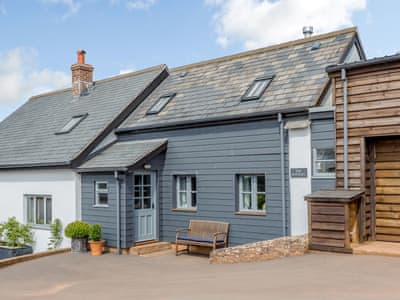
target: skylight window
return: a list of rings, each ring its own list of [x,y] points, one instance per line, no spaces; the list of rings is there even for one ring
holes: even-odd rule
[[[176,94],[174,92],[173,94],[169,94],[161,96],[157,102],[148,110],[147,114],[158,114],[169,102]]]
[[[269,85],[273,78],[273,76],[267,76],[269,77],[258,78],[255,80],[253,82],[246,92],[242,98],[242,101],[247,101],[259,99],[262,95]]]
[[[71,132],[85,117],[86,119],[87,114],[83,114],[85,115],[80,115],[74,116],[61,128],[62,129],[55,134],[65,134]]]

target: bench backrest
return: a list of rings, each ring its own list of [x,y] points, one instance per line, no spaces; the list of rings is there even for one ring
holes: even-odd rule
[[[228,233],[229,225],[229,223],[223,222],[214,221],[196,220],[190,220],[189,227],[190,230],[189,235],[200,237],[208,238],[213,236],[214,233],[219,232]]]

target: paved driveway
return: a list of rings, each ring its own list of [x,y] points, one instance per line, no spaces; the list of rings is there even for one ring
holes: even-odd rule
[[[44,258],[0,269],[0,299],[105,299],[109,300],[130,299],[299,299],[353,299],[400,299],[400,258],[369,256],[325,254],[314,254],[259,263],[228,265],[209,265],[207,258],[184,255],[177,257],[170,253],[148,257],[105,255],[101,257],[92,257],[88,255],[78,255],[69,253]]]

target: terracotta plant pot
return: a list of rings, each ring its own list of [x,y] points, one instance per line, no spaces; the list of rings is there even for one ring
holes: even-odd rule
[[[105,242],[104,240],[98,241],[94,241],[90,240],[89,242],[91,254],[93,256],[98,256],[102,255],[103,251],[104,244]]]

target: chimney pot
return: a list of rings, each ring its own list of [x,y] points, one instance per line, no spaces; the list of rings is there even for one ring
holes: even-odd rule
[[[77,64],[85,64],[85,57],[86,51],[84,50],[78,50],[77,53]]]
[[[304,38],[308,38],[312,36],[313,32],[313,26],[304,26],[303,28],[303,32]]]

